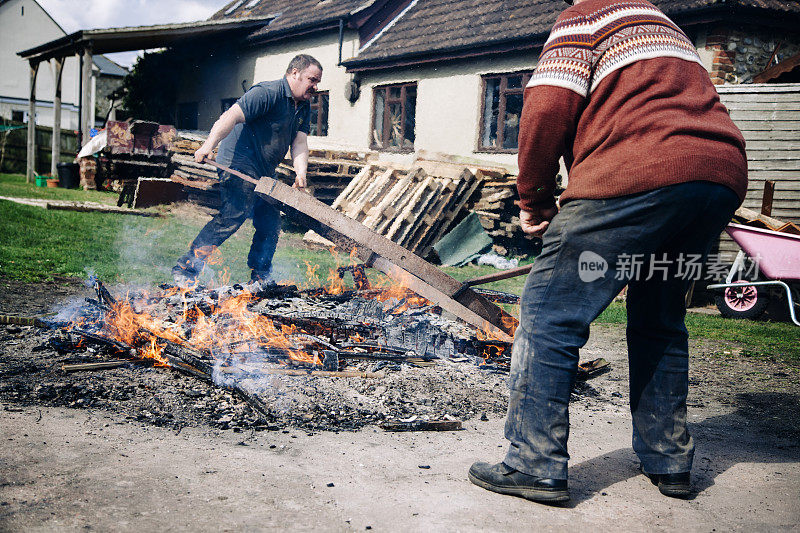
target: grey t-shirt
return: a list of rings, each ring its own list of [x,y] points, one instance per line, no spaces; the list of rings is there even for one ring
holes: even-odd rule
[[[237,102],[245,117],[245,122],[236,125],[228,136],[219,143],[217,162],[257,178],[264,176],[273,177],[276,167],[284,157],[298,131],[309,133],[310,102],[295,103],[288,82],[284,77],[278,80],[259,83],[250,88]]]

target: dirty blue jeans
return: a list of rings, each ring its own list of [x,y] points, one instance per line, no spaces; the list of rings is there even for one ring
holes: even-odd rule
[[[209,250],[219,246],[228,238],[236,232],[248,217],[252,217],[255,231],[246,264],[252,269],[252,279],[269,279],[273,258],[279,237],[281,222],[279,210],[254,192],[254,185],[223,171],[219,171],[220,183],[221,206],[219,212],[202,229],[192,243],[188,252],[179,259],[173,271],[195,278],[201,273],[205,265]]]
[[[510,379],[510,401],[505,431],[510,446],[504,463],[526,474],[547,478],[567,479],[568,404],[579,361],[579,350],[588,341],[590,324],[627,284],[627,344],[629,361],[630,405],[633,421],[633,448],[646,472],[658,474],[690,471],[695,447],[686,427],[686,400],[688,389],[688,335],[684,323],[686,294],[691,279],[684,279],[685,259],[706,255],[740,203],[736,194],[726,186],[698,180],[638,194],[608,199],[580,199],[566,202],[543,235],[543,249],[527,279],[522,297],[520,323],[514,341]],[[632,266],[643,261],[639,275]]]

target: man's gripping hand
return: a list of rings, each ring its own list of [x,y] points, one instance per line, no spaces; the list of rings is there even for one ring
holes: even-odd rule
[[[307,179],[306,175],[303,175],[297,174],[294,181],[293,186],[295,188],[297,188],[303,190],[307,188]]]
[[[202,163],[206,159],[213,160],[213,146],[209,146],[209,142],[205,142],[194,154],[195,160],[198,163]]]
[[[520,214],[521,228],[527,234],[537,236],[541,236],[548,227],[550,222],[558,212],[558,208],[554,205],[549,207],[538,208],[531,210],[521,210]]]

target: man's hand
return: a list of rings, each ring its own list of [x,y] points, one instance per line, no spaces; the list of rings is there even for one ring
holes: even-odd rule
[[[213,153],[214,147],[210,145],[207,140],[194,154],[195,160],[198,163],[202,163],[205,159],[214,160]]]
[[[293,184],[293,187],[299,189],[305,190],[307,187],[307,178],[305,174],[301,175],[302,174],[297,174]]]
[[[538,236],[542,235],[549,225],[550,221],[558,212],[558,208],[554,206],[531,211],[521,210],[520,214],[521,228],[527,234]]]

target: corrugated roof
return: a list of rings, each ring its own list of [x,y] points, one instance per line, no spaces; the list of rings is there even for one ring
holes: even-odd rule
[[[172,46],[190,39],[202,39],[214,36],[229,35],[245,35],[256,28],[267,25],[271,20],[268,16],[253,17],[158,25],[81,30],[16,54],[26,59],[40,61],[52,58],[72,55],[86,46],[91,45],[93,52],[98,54]]]
[[[397,59],[439,54],[502,43],[516,42],[519,47],[541,45],[548,34],[559,13],[568,7],[560,0],[499,0],[492,2],[481,0],[419,0],[391,27],[360,52],[356,58],[343,61],[347,67],[357,67]],[[685,14],[710,8],[757,8],[773,13],[790,13],[800,16],[800,3],[777,0],[654,0],[655,4],[669,15]]]

